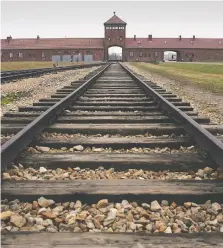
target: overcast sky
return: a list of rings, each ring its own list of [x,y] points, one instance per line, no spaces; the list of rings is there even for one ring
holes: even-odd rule
[[[203,2],[197,1],[190,2],[182,1],[174,2],[170,1],[142,2],[136,1],[130,2],[111,2],[77,1],[73,2],[59,1],[42,2],[36,1],[5,1],[1,3],[2,21],[1,37],[5,38],[10,35],[14,38],[22,38],[35,37],[39,35],[43,37],[103,37],[104,33],[103,23],[109,19],[113,14],[113,10],[122,19],[127,22],[127,37],[133,37],[134,33],[138,37],[146,37],[151,33],[156,37],[176,37],[181,34],[184,37],[191,37],[195,34],[198,37],[210,37],[223,38],[223,1],[207,1]]]

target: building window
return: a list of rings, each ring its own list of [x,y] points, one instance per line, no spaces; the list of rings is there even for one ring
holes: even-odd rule
[[[123,38],[124,37],[120,36],[120,40],[123,40]]]
[[[144,56],[145,57],[147,57],[147,53],[145,51]]]
[[[87,51],[87,55],[91,55],[93,53],[91,51]]]
[[[23,53],[21,52],[19,52],[19,58],[22,58],[23,57]]]
[[[42,58],[46,57],[45,56],[44,52],[42,52]]]
[[[130,52],[130,57],[133,57],[134,55],[134,53],[132,52]]]
[[[13,58],[13,54],[12,51],[9,55],[10,58]]]
[[[139,55],[141,58],[143,56],[143,52],[140,52]]]
[[[155,52],[155,57],[159,56],[158,55],[158,52]]]
[[[109,36],[108,38],[109,42],[111,39]]]

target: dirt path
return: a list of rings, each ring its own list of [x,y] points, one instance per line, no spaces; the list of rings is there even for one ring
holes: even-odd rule
[[[207,90],[199,88],[199,86],[193,85],[175,80],[169,79],[147,70],[141,69],[126,63],[129,68],[150,80],[158,85],[175,94],[182,98],[183,100],[191,103],[191,104],[200,115],[205,116],[210,118],[212,123],[223,124],[223,95],[221,94],[213,93]]]

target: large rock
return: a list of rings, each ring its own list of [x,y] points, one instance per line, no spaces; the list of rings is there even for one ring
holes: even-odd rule
[[[81,145],[77,145],[72,148],[76,151],[83,151],[84,149],[85,148]]]
[[[41,196],[38,200],[38,204],[42,207],[48,207],[54,204],[55,202],[52,200],[47,200],[46,198],[42,197]]]
[[[146,225],[146,230],[150,232],[152,231],[153,227],[152,223],[150,223]]]
[[[97,208],[103,208],[108,206],[108,199],[104,199],[100,200],[97,204]]]
[[[171,227],[167,227],[165,231],[165,233],[172,233]]]
[[[48,147],[40,146],[36,146],[37,150],[41,152],[49,152],[50,150],[50,148]]]
[[[10,222],[16,226],[17,227],[23,227],[26,223],[26,219],[23,217],[17,214],[15,214],[10,217]]]
[[[3,179],[11,179],[11,175],[10,177],[9,173],[3,173],[2,175]]]
[[[151,202],[151,210],[154,211],[158,211],[162,209],[162,208],[159,203],[155,200],[156,201]]]
[[[5,212],[1,212],[1,220],[6,220],[10,218],[14,213],[10,211],[3,211]]]
[[[221,205],[216,202],[212,204],[212,209],[214,209],[216,211],[220,211],[221,209]]]
[[[54,219],[58,216],[53,212],[47,211],[43,211],[45,212],[41,212],[41,215],[48,219]]]
[[[104,220],[103,225],[106,226],[114,222],[116,217],[117,211],[117,209],[113,208],[111,208],[109,214],[108,212],[108,217]]]
[[[48,171],[47,170],[45,167],[40,167],[39,170],[40,173],[44,173]]]

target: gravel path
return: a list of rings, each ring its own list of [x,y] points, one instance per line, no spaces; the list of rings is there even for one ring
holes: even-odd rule
[[[17,108],[23,106],[28,106],[42,98],[48,98],[57,91],[56,90],[61,88],[64,86],[69,86],[72,82],[82,78],[92,71],[99,67],[93,67],[91,68],[87,68],[75,70],[71,70],[63,72],[59,72],[56,74],[50,73],[52,74],[43,75],[40,77],[34,78],[30,78],[19,80],[15,82],[1,85],[1,94],[7,96],[7,94],[13,93],[18,94],[18,99],[6,105],[1,106],[1,116],[9,111],[17,111]]]
[[[223,222],[222,205],[216,202],[212,203],[208,201],[201,205],[191,202],[186,202],[182,205],[178,205],[174,202],[170,203],[165,200],[139,204],[136,202],[128,202],[126,199],[119,203],[111,203],[106,199],[102,199],[94,204],[90,205],[84,204],[80,201],[72,202],[56,203],[52,200],[42,197],[32,202],[21,202],[18,200],[11,201],[5,200],[1,200],[1,218],[2,222],[1,228],[3,232],[30,231],[63,232],[138,232],[143,231],[147,233],[186,233],[209,232],[223,232]]]
[[[207,90],[201,88],[195,85],[188,84],[184,84],[184,83],[176,80],[172,80],[147,70],[140,69],[127,63],[125,63],[130,69],[137,73],[141,75],[167,90],[180,97],[186,102],[190,102],[193,107],[199,112],[202,116],[209,117],[212,122],[218,124],[223,124],[223,97],[221,94],[213,93]]]

